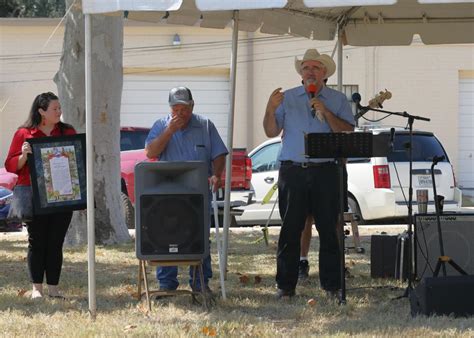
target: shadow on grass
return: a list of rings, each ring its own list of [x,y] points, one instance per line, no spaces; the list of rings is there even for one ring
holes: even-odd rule
[[[347,304],[342,306],[326,296],[319,288],[317,262],[318,240],[313,241],[310,260],[312,264],[309,281],[297,286],[297,296],[291,299],[277,300],[275,296],[276,243],[278,235],[269,235],[269,246],[257,241],[261,235],[260,230],[247,233],[231,232],[229,243],[229,264],[226,285],[228,299],[224,301],[220,297],[217,261],[213,259],[214,278],[211,283],[218,302],[208,313],[199,305],[193,305],[190,296],[178,296],[152,302],[152,317],[164,317],[175,308],[182,318],[171,318],[171,321],[194,322],[185,315],[191,313],[205,316],[207,322],[220,324],[223,335],[241,322],[248,324],[267,323],[272,328],[280,328],[317,335],[380,335],[384,332],[402,333],[405,327],[443,328],[468,328],[474,325],[447,317],[439,321],[421,318],[411,319],[408,299],[391,300],[404,292],[404,284],[393,280],[370,279],[370,251],[369,238],[363,238],[362,243],[367,252],[363,255],[350,253],[345,257],[351,274],[347,279]],[[6,273],[0,275],[0,313],[13,308],[27,318],[39,313],[51,315],[60,312],[78,312],[80,316],[88,311],[87,284],[87,253],[85,248],[66,249],[60,286],[68,298],[64,301],[46,299],[38,301],[16,295],[19,288],[30,289],[26,269],[26,244],[24,240],[0,243],[8,253],[8,257],[0,257],[2,268]],[[138,263],[133,243],[96,247],[97,313],[114,315],[122,310],[130,311],[132,320],[149,319],[139,308],[144,308],[144,299],[140,302],[136,300]],[[183,267],[180,271],[180,281],[183,288],[187,288],[188,270]],[[154,269],[150,269],[149,279],[152,289],[157,287]],[[312,331],[296,331],[307,326]],[[314,306],[307,304],[310,299],[316,300]],[[240,278],[245,275],[249,278],[245,283]],[[212,250],[215,259],[215,242]],[[257,275],[260,282],[254,282]]]

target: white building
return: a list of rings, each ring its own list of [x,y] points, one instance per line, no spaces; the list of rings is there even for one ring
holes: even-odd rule
[[[344,47],[343,82],[349,95],[354,91],[361,93],[363,105],[380,90],[387,89],[393,93],[392,99],[384,103],[384,109],[431,118],[431,122],[415,121],[414,128],[433,131],[443,143],[455,168],[459,184],[474,189],[474,45],[442,45],[424,46],[416,37],[412,46],[394,47]],[[125,126],[151,126],[156,119],[168,113],[167,93],[172,86],[180,84],[188,86],[194,93],[196,104],[195,112],[208,116],[216,123],[222,137],[226,139],[227,114],[229,106],[229,74],[231,39],[231,31],[167,25],[163,26],[136,22],[126,22],[124,30],[124,87],[122,101],[121,124]],[[46,91],[58,92],[52,79],[59,67],[64,29],[56,19],[0,19],[0,164],[3,164],[14,131],[26,118],[35,94]],[[332,54],[336,41],[315,41],[287,36],[275,36],[240,32],[239,39],[234,146],[250,149],[266,139],[262,127],[262,119],[269,94],[277,87],[290,88],[299,85],[300,79],[294,68],[294,56],[301,57],[307,48],[316,48],[321,52]],[[407,121],[401,117],[391,116],[379,122],[384,125],[406,126]],[[365,116],[372,119],[380,119],[385,115],[371,112]],[[329,79],[329,84],[336,84],[336,75]]]

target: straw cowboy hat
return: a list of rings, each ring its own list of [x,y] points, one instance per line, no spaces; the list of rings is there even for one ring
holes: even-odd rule
[[[336,65],[334,61],[333,61],[331,57],[325,54],[321,54],[315,49],[308,49],[301,60],[298,60],[295,56],[295,67],[297,72],[301,75],[301,66],[303,62],[311,60],[318,61],[324,65],[326,69],[326,78],[328,78],[334,74],[336,69]]]

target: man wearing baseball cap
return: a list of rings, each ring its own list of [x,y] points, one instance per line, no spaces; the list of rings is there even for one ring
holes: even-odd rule
[[[209,178],[214,192],[221,186],[221,178],[225,165],[225,157],[228,152],[214,124],[207,118],[193,113],[194,103],[191,91],[187,88],[181,86],[170,89],[168,102],[172,112],[166,117],[156,121],[150,131],[145,143],[146,156],[151,159],[159,158],[164,161],[203,161],[207,163]],[[167,291],[176,290],[179,284],[177,277],[177,267],[157,267],[157,277],[161,290]],[[208,284],[209,280],[212,276],[211,260],[210,255],[203,260],[203,271],[206,291],[210,291]],[[190,267],[190,286],[195,285],[196,291],[201,289],[199,277],[193,285],[193,272]]]
[[[298,278],[298,271],[300,256],[300,240],[307,216],[314,217],[320,240],[319,263],[320,285],[330,296],[337,296],[341,287],[340,256],[336,225],[338,214],[339,196],[337,167],[333,159],[305,159],[304,133],[319,133],[353,131],[355,123],[350,105],[344,94],[325,86],[325,80],[335,73],[336,66],[331,57],[320,53],[315,49],[308,49],[301,60],[295,58],[295,69],[302,79],[302,85],[282,92],[280,87],[273,91],[267,103],[263,124],[267,137],[276,137],[282,132],[282,147],[279,156],[280,163],[278,187],[279,195],[279,209],[282,220],[282,226],[278,243],[276,280],[278,288],[277,293],[278,298],[294,296]]]

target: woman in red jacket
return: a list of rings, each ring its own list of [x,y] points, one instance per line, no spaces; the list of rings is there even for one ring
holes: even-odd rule
[[[43,297],[43,280],[45,275],[48,288],[48,293],[50,297],[62,298],[57,287],[59,280],[62,266],[63,256],[62,250],[64,239],[72,217],[72,212],[62,212],[43,215],[34,215],[32,220],[26,222],[28,233],[28,253],[27,258],[29,275],[33,286],[31,299]],[[6,170],[18,175],[17,185],[31,186],[29,169],[27,163],[27,155],[32,152],[28,139],[33,138],[77,134],[73,127],[60,121],[62,112],[58,97],[54,93],[48,92],[39,95],[34,99],[28,119],[15,133],[5,163]]]

